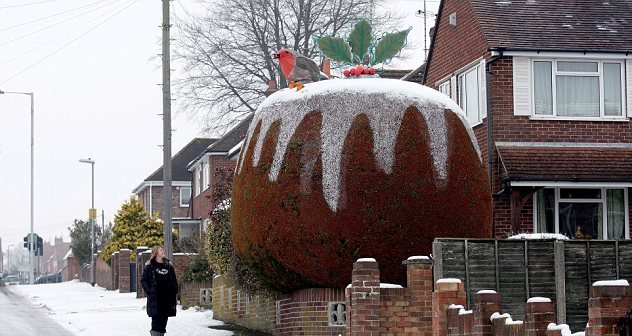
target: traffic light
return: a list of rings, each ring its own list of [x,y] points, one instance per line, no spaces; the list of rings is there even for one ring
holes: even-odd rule
[[[43,240],[41,236],[36,235],[37,241],[37,249],[35,255],[38,256],[43,256]]]
[[[43,256],[43,239],[36,234],[34,232],[33,237],[33,239],[34,245],[32,250],[34,251],[34,255],[37,256]],[[31,251],[30,244],[30,240],[29,238],[30,234],[26,234],[28,235],[23,238],[24,241],[23,246],[29,250],[30,251]]]

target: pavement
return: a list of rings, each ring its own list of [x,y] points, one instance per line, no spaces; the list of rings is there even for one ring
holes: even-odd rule
[[[41,335],[52,336],[72,336],[74,335],[62,327],[50,317],[45,309],[37,308],[20,296],[11,291],[12,286],[0,288],[0,324],[0,336],[37,336]]]

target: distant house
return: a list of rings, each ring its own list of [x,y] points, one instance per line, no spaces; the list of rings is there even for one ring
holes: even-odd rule
[[[187,164],[210,145],[215,143],[216,139],[200,138],[196,138],[191,141],[172,157],[172,222],[175,229],[178,230],[181,238],[187,236],[199,236],[200,230],[199,220],[192,219],[190,206],[191,200],[191,175],[187,168]],[[133,194],[137,196],[139,200],[150,214],[157,214],[160,219],[163,219],[163,170],[161,166],[134,189]]]
[[[40,274],[43,275],[55,274],[63,269],[63,261],[70,249],[70,242],[63,242],[63,237],[55,237],[52,245],[50,241],[45,241],[43,244],[43,251],[42,256],[38,258],[39,265],[38,269]]]
[[[630,191],[632,184],[632,22],[632,2],[625,0],[595,1],[530,0],[506,1],[471,0],[443,0],[440,5],[423,83],[435,88],[451,97],[461,106],[476,135],[492,180],[495,235],[502,237],[516,232],[560,233],[572,238],[613,239],[630,239]]]
[[[211,211],[217,206],[217,202],[214,198],[213,195],[222,182],[219,179],[217,174],[222,171],[231,176],[234,172],[236,163],[235,158],[239,152],[240,144],[246,136],[250,123],[253,119],[253,115],[249,115],[227,133],[205,149],[199,151],[197,156],[186,166],[192,177],[193,195],[191,206],[191,217],[199,220],[203,223],[203,227],[209,224]],[[232,186],[224,186],[229,188]]]

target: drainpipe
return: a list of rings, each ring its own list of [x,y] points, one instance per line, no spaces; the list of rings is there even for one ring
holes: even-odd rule
[[[153,216],[153,197],[152,192],[153,182],[150,181],[149,184],[149,213],[150,217]]]
[[[491,99],[491,65],[499,59],[503,57],[503,49],[500,48],[496,50],[499,54],[486,61],[485,67],[486,77],[486,94],[487,116],[487,144],[488,166],[488,174],[490,186],[490,190],[493,190],[494,185],[493,180],[493,173],[492,169],[493,165],[493,113]],[[495,236],[495,228],[496,228],[494,219],[492,218],[492,231]]]

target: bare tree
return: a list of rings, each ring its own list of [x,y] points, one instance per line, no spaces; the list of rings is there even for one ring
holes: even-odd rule
[[[350,29],[355,21],[371,16],[378,31],[394,26],[400,19],[387,13],[378,18],[373,15],[374,9],[381,1],[375,0],[207,0],[208,12],[204,16],[176,20],[176,36],[174,57],[184,63],[180,78],[174,81],[180,100],[185,110],[205,120],[206,131],[217,132],[225,129],[255,110],[264,97],[269,81],[273,80],[278,88],[287,87],[287,82],[275,61],[271,55],[283,47],[296,50],[305,56],[316,59],[320,56],[313,39],[325,35],[340,35]]]

